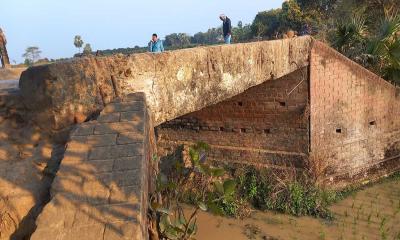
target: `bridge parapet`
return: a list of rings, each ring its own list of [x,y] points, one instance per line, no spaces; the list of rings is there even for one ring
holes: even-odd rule
[[[37,123],[53,130],[60,130],[84,119],[91,114],[101,109],[114,98],[137,92],[144,92],[156,125],[203,108],[239,94],[251,87],[272,79],[276,79],[309,65],[309,56],[312,39],[308,36],[291,39],[193,48],[154,54],[148,53],[129,55],[117,55],[102,57],[85,57],[43,66],[31,67],[21,75],[20,86],[24,99],[24,103],[32,113],[32,117]]]

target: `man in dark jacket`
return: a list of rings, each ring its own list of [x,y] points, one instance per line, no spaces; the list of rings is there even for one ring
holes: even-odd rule
[[[221,14],[220,17],[221,21],[223,21],[223,32],[224,40],[226,44],[230,44],[231,43],[232,31],[231,21],[228,17],[223,14]]]

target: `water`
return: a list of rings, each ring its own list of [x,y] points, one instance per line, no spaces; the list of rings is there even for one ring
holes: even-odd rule
[[[0,80],[0,89],[9,89],[18,88],[18,86],[19,80]]]
[[[334,221],[329,221],[308,217],[295,217],[288,215],[271,212],[266,212],[254,211],[250,218],[244,220],[219,217],[206,213],[201,213],[198,217],[198,226],[199,230],[196,239],[201,240],[236,240],[259,239],[267,240],[270,239],[308,239],[312,240],[335,239],[392,239],[396,240],[400,239],[400,179],[385,182],[375,185],[359,192],[332,206],[331,209],[335,216]]]

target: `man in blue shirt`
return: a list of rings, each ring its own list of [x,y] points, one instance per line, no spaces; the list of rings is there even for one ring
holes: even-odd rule
[[[162,40],[158,39],[157,33],[156,35],[155,32],[152,36],[152,40],[149,42],[148,47],[149,52],[155,52],[153,53],[162,52],[164,51],[164,49],[163,45]]]

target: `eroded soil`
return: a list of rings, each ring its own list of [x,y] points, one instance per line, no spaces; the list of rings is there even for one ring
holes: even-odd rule
[[[49,198],[49,189],[56,169],[57,163],[63,155],[64,148],[64,144],[56,144],[39,128],[23,119],[18,95],[14,95],[0,90],[0,239],[29,239],[29,235],[35,230],[35,219]]]

